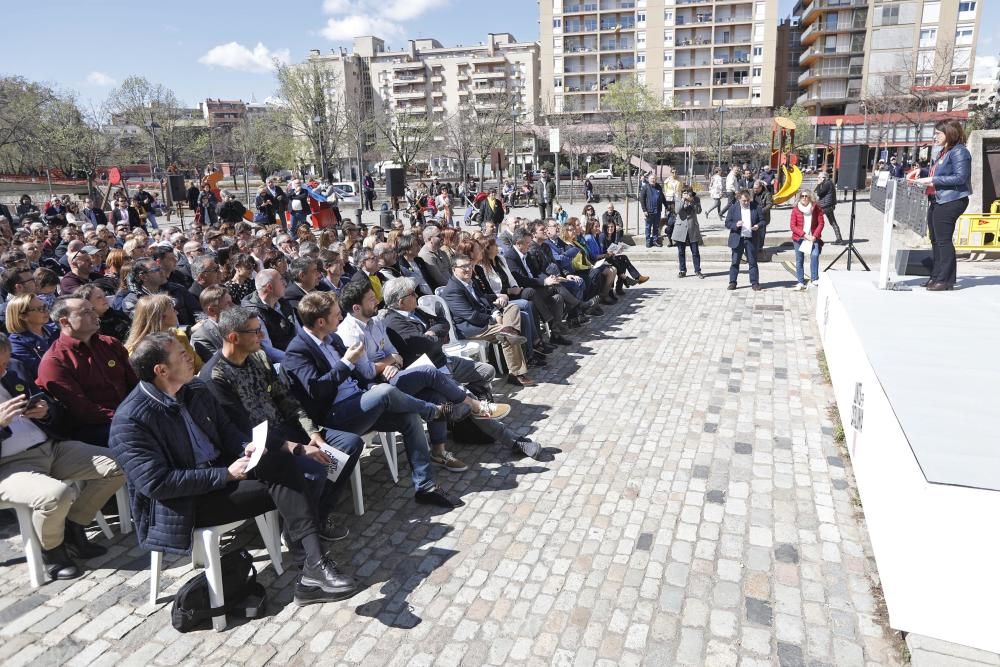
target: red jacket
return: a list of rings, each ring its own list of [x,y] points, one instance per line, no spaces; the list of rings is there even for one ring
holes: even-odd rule
[[[804,215],[797,205],[792,208],[790,224],[793,241],[800,241],[804,236]],[[825,223],[823,213],[819,206],[813,204],[811,227],[811,235],[816,239],[821,239],[821,234]]]
[[[128,360],[128,353],[122,344],[112,337],[96,334],[87,345],[65,334],[61,334],[44,355],[39,366],[37,384],[65,406],[71,419],[84,424],[109,424],[118,406],[138,383],[138,379]]]

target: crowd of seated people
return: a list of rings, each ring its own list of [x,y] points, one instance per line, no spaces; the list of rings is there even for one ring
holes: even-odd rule
[[[415,502],[450,509],[463,505],[436,473],[457,474],[470,467],[449,446],[449,429],[472,427],[518,454],[538,459],[546,456],[540,443],[499,421],[512,410],[494,396],[494,382],[505,379],[513,387],[537,385],[550,357],[573,345],[572,334],[644,277],[594,228],[514,218],[472,233],[427,222],[386,233],[349,224],[318,234],[301,224],[293,238],[278,227],[240,222],[177,230],[162,224],[149,232],[135,201],[122,198],[102,222],[94,222],[91,204],[13,227],[0,217],[0,314],[0,500],[32,507],[48,574],[57,580],[81,576],[83,561],[105,552],[84,531],[98,511],[126,480],[139,544],[149,550],[189,553],[193,528],[231,522],[278,508],[293,564],[301,568],[294,599],[301,604],[340,599],[355,592],[358,583],[328,558],[324,544],[349,536],[336,514],[337,500],[362,452],[362,436],[375,431],[399,432],[409,461]],[[502,356],[489,363],[455,354],[453,344],[465,340],[497,344]],[[263,462],[248,473],[252,427],[266,420],[269,434]],[[328,448],[339,450],[348,462],[334,483],[327,480]]]

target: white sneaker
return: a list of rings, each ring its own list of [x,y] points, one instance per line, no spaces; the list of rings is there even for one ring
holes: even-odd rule
[[[797,283],[795,287],[792,289],[795,291],[804,291],[807,289],[805,284],[801,283]]]
[[[812,288],[818,288],[819,286],[819,282],[818,280],[816,281],[812,281],[809,283],[809,287]]]

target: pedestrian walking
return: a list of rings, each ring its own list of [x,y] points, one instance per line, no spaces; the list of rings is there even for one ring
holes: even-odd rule
[[[760,290],[756,250],[757,245],[756,238],[761,225],[758,208],[752,205],[752,196],[749,190],[741,190],[737,197],[738,206],[731,206],[726,216],[725,225],[729,230],[728,247],[732,250],[728,290],[735,290],[737,286],[737,280],[742,256],[746,256],[749,269],[749,276],[752,289],[756,292]]]
[[[843,243],[842,235],[834,214],[834,210],[837,202],[836,197],[836,188],[826,171],[820,171],[818,175],[819,180],[815,188],[816,202],[823,211],[824,219],[827,220],[834,231],[836,237],[834,243],[839,244]]]
[[[707,218],[710,212],[715,211],[718,217],[722,219],[723,212],[721,206],[721,200],[723,195],[724,183],[720,168],[715,168],[711,177],[709,187],[709,197],[712,203],[709,209],[703,213]]]

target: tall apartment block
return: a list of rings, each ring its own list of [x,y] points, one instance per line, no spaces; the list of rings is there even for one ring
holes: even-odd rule
[[[585,116],[602,112],[602,96],[611,84],[632,77],[673,108],[695,111],[741,105],[768,107],[773,105],[778,0],[540,0],[541,100],[544,113],[573,113]]]
[[[325,55],[318,50],[311,51],[307,62],[320,64],[326,72],[327,95],[343,101],[346,108],[358,108],[359,99],[362,108],[371,113],[385,109],[393,113],[438,122],[473,106],[498,103],[501,98],[509,107],[512,124],[534,125],[538,108],[539,48],[536,42],[519,42],[509,33],[490,33],[485,42],[477,45],[446,47],[434,39],[410,40],[402,50],[387,50],[383,39],[371,36],[355,37],[351,53],[342,48]],[[518,164],[532,164],[534,150],[533,137],[525,131],[517,145]],[[451,170],[450,159],[443,155],[432,159],[431,168],[436,171]]]
[[[983,0],[799,0],[794,10],[799,22],[802,51],[799,62],[804,69],[798,80],[803,91],[797,100],[814,115],[823,116],[859,112],[861,98],[888,97],[906,92],[933,93],[940,98],[942,110],[946,110],[949,101],[967,94],[972,75],[978,21]]]

